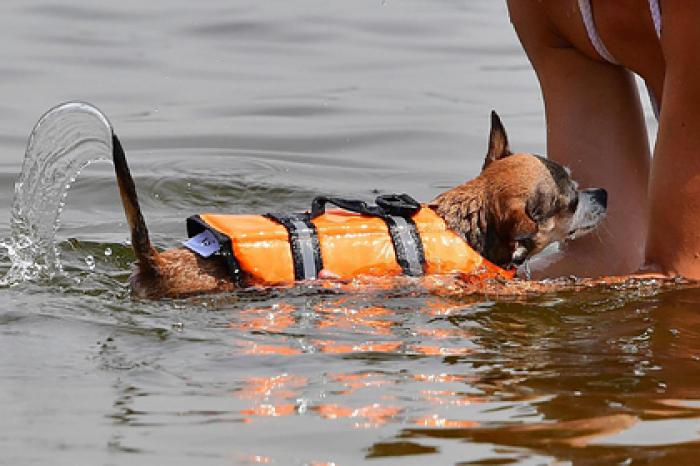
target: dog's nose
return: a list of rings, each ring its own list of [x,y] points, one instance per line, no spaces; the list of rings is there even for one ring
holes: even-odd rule
[[[594,195],[594,199],[598,202],[605,208],[607,208],[607,203],[608,195],[606,190],[602,188],[598,188],[600,189],[596,189]]]
[[[593,188],[595,189],[590,189],[584,190],[589,194],[593,200],[604,208],[607,208],[607,199],[608,195],[606,190],[602,188]]]

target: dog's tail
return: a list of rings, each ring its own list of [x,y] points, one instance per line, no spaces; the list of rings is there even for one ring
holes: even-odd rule
[[[113,152],[113,161],[121,199],[127,220],[130,228],[132,247],[138,261],[138,265],[141,273],[157,272],[157,265],[158,253],[153,247],[150,241],[148,232],[139,204],[134,182],[127,164],[123,148],[117,136],[113,132],[112,136]]]

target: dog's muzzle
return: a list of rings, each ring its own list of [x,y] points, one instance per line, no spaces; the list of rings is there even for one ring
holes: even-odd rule
[[[569,234],[567,235],[567,239],[575,239],[591,231],[600,224],[607,212],[607,190],[600,188],[594,188],[579,191],[579,202],[576,211],[572,220]]]

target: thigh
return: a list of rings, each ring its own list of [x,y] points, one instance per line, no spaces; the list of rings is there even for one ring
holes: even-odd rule
[[[650,206],[649,239],[647,247],[647,258],[660,266],[662,270],[696,279],[700,278],[700,111],[698,107],[700,103],[700,26],[700,2],[678,2],[674,0],[662,2],[663,19],[662,46],[666,63],[666,71],[658,135],[650,183]]]
[[[562,260],[544,272],[548,275],[574,274],[579,275],[623,274],[636,271],[643,261],[647,211],[647,187],[650,157],[642,110],[633,76],[624,68],[592,59],[571,44],[557,32],[540,3],[534,0],[512,0],[508,2],[513,24],[540,82],[546,112],[548,156],[571,168],[574,179],[584,186],[605,188],[609,193],[608,218],[598,231],[571,244]]]

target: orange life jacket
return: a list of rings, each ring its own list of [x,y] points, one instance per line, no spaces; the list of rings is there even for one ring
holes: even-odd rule
[[[313,214],[224,215],[218,214],[202,214],[188,218],[188,234],[191,238],[185,245],[204,237],[215,238],[214,254],[224,256],[234,277],[243,285],[279,285],[326,276],[348,279],[362,275],[384,276],[405,274],[412,275],[462,273],[484,278],[513,278],[515,271],[502,269],[485,259],[471,248],[461,237],[447,227],[443,219],[430,208],[416,204],[416,208],[410,216],[386,215],[376,216],[345,210],[331,210]]]

